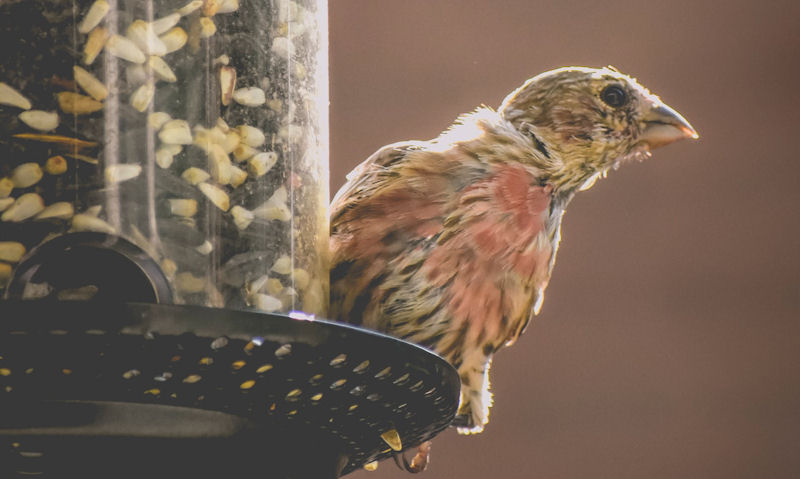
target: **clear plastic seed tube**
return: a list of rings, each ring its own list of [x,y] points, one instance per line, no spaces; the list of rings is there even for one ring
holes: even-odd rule
[[[67,235],[90,231],[129,242],[148,255],[168,280],[173,303],[276,312],[299,310],[324,315],[327,298],[328,102],[327,73],[327,4],[325,0],[7,0],[0,3],[0,159],[0,294],[15,277],[15,269],[43,244]],[[59,297],[88,299],[103,284],[51,284],[34,276],[18,296],[25,298]]]

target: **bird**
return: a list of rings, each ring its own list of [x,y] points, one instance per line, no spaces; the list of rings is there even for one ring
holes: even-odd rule
[[[330,318],[368,328],[421,345],[446,359],[457,371],[461,381],[460,400],[454,423],[461,434],[477,434],[487,425],[492,398],[489,382],[489,369],[495,352],[514,343],[540,309],[556,259],[564,211],[577,192],[590,188],[597,180],[626,162],[649,159],[653,149],[684,139],[698,139],[698,134],[687,120],[631,77],[611,67],[565,67],[535,75],[509,94],[496,110],[484,105],[460,117],[440,135],[428,141],[406,141],[383,146],[355,168],[330,204]],[[416,468],[427,459],[418,457]]]

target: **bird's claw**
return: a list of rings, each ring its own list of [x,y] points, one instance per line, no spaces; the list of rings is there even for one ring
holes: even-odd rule
[[[395,462],[399,468],[403,469],[411,473],[418,473],[423,471],[427,468],[430,458],[431,441],[427,441],[418,446],[417,452],[410,462],[406,458],[404,453],[395,453],[394,458]]]

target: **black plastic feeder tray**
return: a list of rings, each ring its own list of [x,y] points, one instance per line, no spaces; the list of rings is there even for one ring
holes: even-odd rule
[[[205,477],[332,478],[393,454],[380,434],[395,429],[407,450],[431,438],[451,423],[458,403],[459,381],[455,370],[441,358],[417,346],[390,337],[338,323],[251,312],[196,307],[133,303],[34,302],[0,301],[0,477],[86,478],[148,477],[192,478]]]

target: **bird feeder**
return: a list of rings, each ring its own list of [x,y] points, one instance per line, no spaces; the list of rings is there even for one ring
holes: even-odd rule
[[[224,474],[258,471],[266,477],[335,477],[431,438],[451,422],[458,400],[458,377],[448,364],[426,350],[389,337],[324,320],[328,291],[326,258],[328,178],[327,6],[325,0],[8,0],[0,4],[0,226],[0,476],[4,477],[178,477],[219,477]]]

